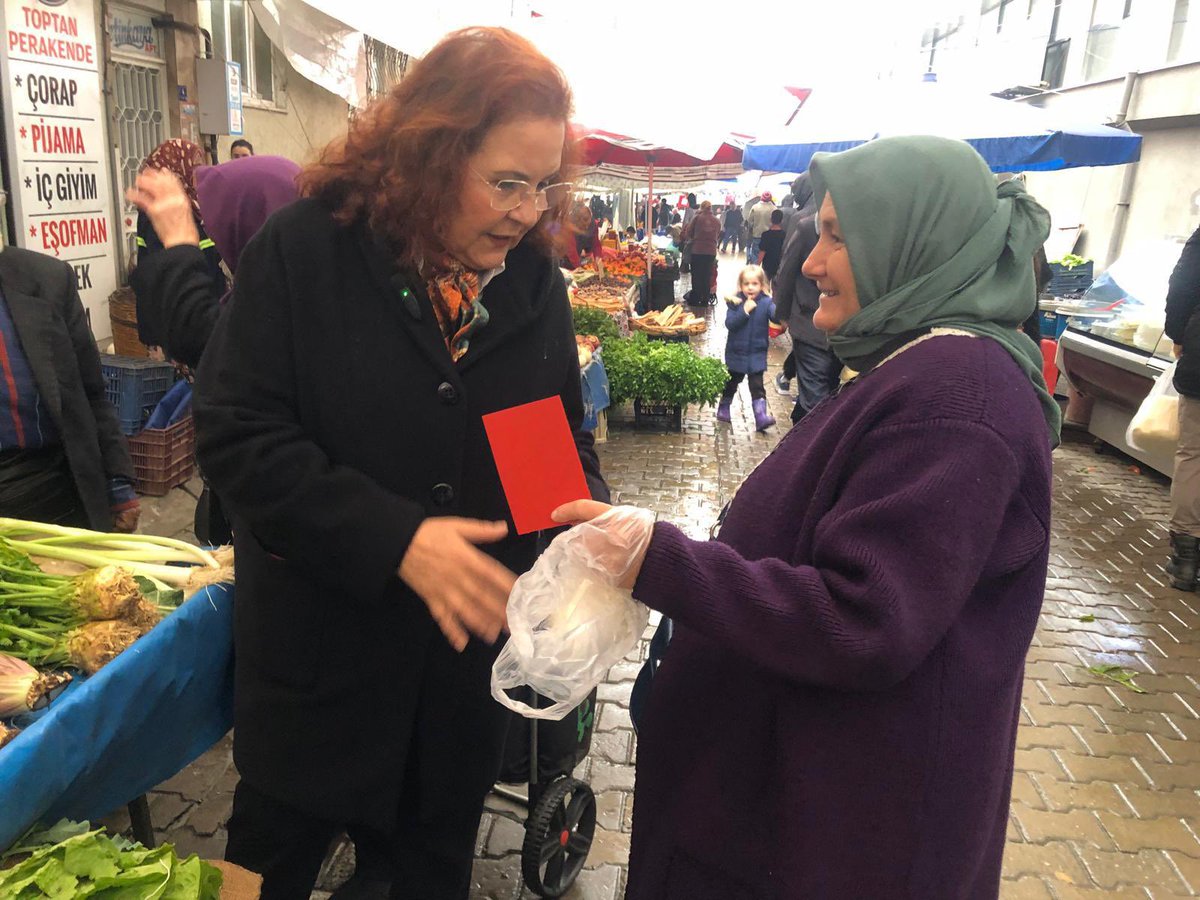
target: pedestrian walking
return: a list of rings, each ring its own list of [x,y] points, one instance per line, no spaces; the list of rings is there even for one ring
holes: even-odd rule
[[[766,279],[762,267],[750,264],[739,273],[737,295],[727,298],[726,327],[728,333],[725,354],[726,365],[730,374],[719,404],[716,419],[722,422],[731,422],[731,404],[743,379],[748,381],[757,432],[762,432],[774,425],[776,420],[768,413],[763,378],[766,369],[770,322],[775,318],[775,307],[771,297],[765,293]]]
[[[1200,319],[1196,316],[1200,308],[1200,228],[1186,242],[1170,278],[1166,306],[1165,332],[1174,343],[1174,353],[1177,359],[1174,386],[1179,395],[1179,439],[1176,452],[1174,476],[1171,484],[1170,557],[1167,568],[1174,588],[1186,591],[1196,591],[1200,535]]]
[[[695,193],[688,193],[686,200],[686,206],[682,213],[681,223],[683,227],[683,243],[681,247],[680,269],[681,273],[690,273],[692,263],[692,244],[688,227],[698,214],[698,202]]]
[[[771,226],[760,238],[758,263],[764,270],[769,285],[774,281],[780,264],[784,237],[783,222],[784,215],[782,209],[776,209],[771,214]]]
[[[712,211],[712,203],[706,200],[701,203],[698,214],[684,229],[683,239],[692,246],[691,288],[688,295],[688,303],[695,306],[707,306],[710,298],[715,296],[714,289],[717,244],[721,226],[719,221]]]
[[[768,191],[764,191],[761,196],[760,201],[753,206],[746,219],[746,223],[749,233],[749,244],[747,250],[747,264],[757,264],[761,236],[771,227],[771,215],[777,208],[772,201],[772,194]]]
[[[197,374],[195,409],[200,463],[233,517],[239,583],[234,635],[234,755],[240,776],[228,829],[227,859],[264,876],[263,899],[308,897],[330,843],[343,830],[374,835],[371,848],[385,854],[395,896],[466,900],[483,800],[499,772],[509,715],[489,694],[508,591],[537,555],[537,534],[516,535],[480,416],[548,397],[560,398],[593,493],[606,494],[583,416],[579,370],[565,283],[555,264],[549,224],[561,219],[572,192],[561,171],[570,151],[571,93],[560,71],[528,41],[502,28],[472,28],[450,34],[414,65],[396,88],[358,117],[300,178],[302,199],[274,214],[241,255],[232,298],[223,311]]]
[[[742,252],[741,232],[743,221],[742,209],[735,203],[731,201],[727,204],[721,218],[722,232],[720,246],[720,251],[723,255],[728,252],[729,245],[733,244],[735,253]]]
[[[636,791],[627,898],[996,898],[999,893],[1026,653],[1036,629],[1046,583],[1051,505],[1051,448],[1057,444],[1061,416],[1041,377],[1041,354],[1017,328],[1035,301],[1030,258],[1049,233],[1049,215],[1016,183],[997,184],[985,161],[966,143],[933,137],[892,137],[837,154],[816,153],[809,169],[819,202],[820,240],[803,269],[823,291],[815,321],[857,378],[787,435],[735,493],[715,540],[693,540],[667,522],[582,500],[555,511],[557,522],[589,521],[592,559],[612,559],[611,577],[674,622],[674,637],[652,683],[638,736]]]

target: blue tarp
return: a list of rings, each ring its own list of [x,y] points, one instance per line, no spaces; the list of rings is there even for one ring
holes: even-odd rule
[[[747,170],[805,172],[815,152],[841,152],[882,136],[930,134],[966,140],[980,153],[994,172],[1038,172],[1077,167],[1117,165],[1139,160],[1142,137],[1117,128],[1069,120],[1052,111],[986,95],[970,96],[933,84],[875,86],[852,93],[815,91],[788,128],[759,137],[744,149],[743,166]]]
[[[8,745],[0,750],[0,849],[8,846],[35,822],[67,818],[89,820],[106,815],[176,774],[220,739],[232,726],[232,586],[213,586],[198,593],[93,677],[75,682]]]
[[[581,373],[581,383],[584,407],[583,429],[594,432],[598,424],[598,413],[608,408],[610,404],[609,383],[600,353],[593,355],[592,361]]]

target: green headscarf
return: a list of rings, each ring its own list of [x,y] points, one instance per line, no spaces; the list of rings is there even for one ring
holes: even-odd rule
[[[1015,180],[998,185],[980,155],[965,142],[933,136],[901,136],[876,140],[842,153],[815,153],[809,170],[819,205],[827,193],[832,197],[854,275],[861,310],[829,336],[830,348],[852,369],[906,333],[932,328],[958,329],[996,340],[1016,361],[1039,395],[1054,447],[1059,443],[1061,412],[1044,382],[1040,349],[1018,329],[1037,305],[1032,256],[1049,234],[1050,216]]]

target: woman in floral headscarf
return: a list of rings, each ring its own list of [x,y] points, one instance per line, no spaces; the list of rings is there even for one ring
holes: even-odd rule
[[[178,179],[190,201],[200,239],[199,246],[208,264],[208,272],[217,296],[224,294],[228,286],[225,274],[221,267],[221,257],[212,239],[205,233],[201,219],[195,184],[195,170],[207,163],[203,149],[195,143],[181,139],[171,139],[159,145],[145,160],[141,171],[153,169],[172,173]],[[145,212],[139,210],[137,231],[138,265],[144,264],[151,255],[164,248],[164,242],[156,232],[150,219]],[[165,337],[157,333],[139,316],[139,339],[148,346],[162,346]],[[148,289],[136,269],[130,279],[131,286],[140,300]]]

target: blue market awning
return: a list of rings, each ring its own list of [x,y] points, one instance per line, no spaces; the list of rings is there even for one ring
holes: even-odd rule
[[[1084,123],[1025,103],[956,92],[934,82],[909,85],[874,85],[852,92],[816,91],[787,128],[759,137],[745,148],[743,168],[767,171],[805,171],[814,153],[844,151],[879,137],[910,134],[932,134],[970,142],[995,172],[1049,171],[1077,167],[1118,165],[1139,160],[1142,137],[1110,126]]]

